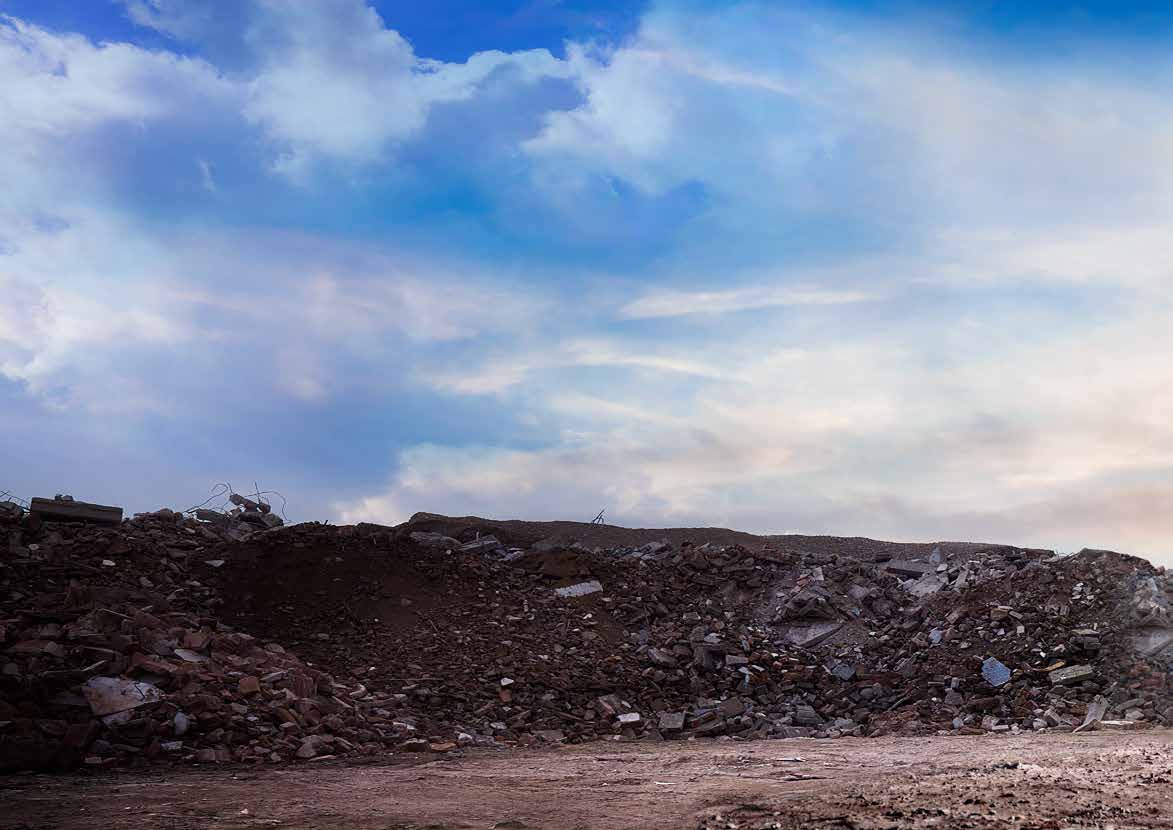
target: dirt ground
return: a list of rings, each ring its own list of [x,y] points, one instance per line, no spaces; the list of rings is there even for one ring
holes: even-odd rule
[[[150,770],[63,776],[29,775],[0,780],[0,828],[11,830],[258,828],[353,828],[357,830],[422,830],[559,828],[618,830],[629,828],[686,828],[690,830],[763,830],[767,828],[1031,828],[1043,830],[1173,827],[1173,730],[1143,732],[923,738],[593,744],[522,751],[481,750],[438,756],[402,756],[363,763],[326,761],[294,767]]]

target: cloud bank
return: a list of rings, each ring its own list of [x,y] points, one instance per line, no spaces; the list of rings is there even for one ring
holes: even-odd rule
[[[1167,61],[1142,80],[1130,70],[1129,45],[1044,59],[1007,53],[920,22],[744,2],[718,11],[667,2],[645,12],[630,36],[504,52],[490,44],[461,62],[436,61],[361,0],[311,4],[128,1],[124,13],[174,45],[154,50],[0,17],[0,361],[0,390],[13,426],[0,441],[17,479],[0,486],[125,500],[135,509],[199,501],[212,480],[260,478],[286,492],[296,517],[399,522],[416,510],[587,520],[604,506],[613,522],[644,525],[727,525],[759,531],[857,534],[907,539],[976,538],[1056,547],[1115,546],[1171,562],[1166,512],[1173,468],[1171,278],[1173,105],[1166,94]],[[39,430],[56,438],[39,454],[28,437]]]

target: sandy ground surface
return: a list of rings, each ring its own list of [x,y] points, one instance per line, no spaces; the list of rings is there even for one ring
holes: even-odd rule
[[[1173,828],[1173,730],[1143,732],[969,737],[610,744],[604,743],[523,751],[487,751],[406,757],[362,763],[329,761],[292,767],[152,770],[65,776],[16,776],[0,781],[0,828],[191,830],[198,828],[349,828],[375,830],[572,828],[598,830],[637,828],[739,829],[786,828],[1127,828]]]

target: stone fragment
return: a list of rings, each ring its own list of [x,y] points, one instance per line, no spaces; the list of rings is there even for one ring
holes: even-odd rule
[[[683,731],[685,720],[685,713],[681,712],[665,712],[660,715],[658,725],[659,731],[664,734],[675,734]]]
[[[603,589],[601,583],[596,580],[589,581],[575,584],[555,589],[555,594],[562,598],[571,598],[584,596],[595,593],[601,592]]]
[[[648,656],[651,662],[656,665],[665,668],[674,668],[677,663],[676,658],[672,652],[662,649],[653,647],[648,650]]]
[[[163,700],[163,694],[157,687],[149,683],[114,677],[93,677],[83,685],[83,693],[94,715],[105,716],[120,713]]]
[[[31,499],[29,511],[31,515],[42,521],[85,522],[102,525],[119,525],[122,521],[123,513],[122,508],[76,501],[69,497],[58,497],[53,499],[35,498]]]
[[[1000,687],[1008,683],[1011,677],[1011,670],[995,658],[989,657],[983,662],[981,672],[983,677],[991,686]]]
[[[1075,665],[1054,670],[1049,673],[1048,677],[1052,685],[1070,685],[1082,682],[1095,676],[1095,671],[1090,665]]]
[[[314,758],[314,757],[327,751],[328,744],[327,739],[319,735],[311,735],[303,738],[295,754],[297,758],[305,760]]]
[[[1102,696],[1097,695],[1095,699],[1088,705],[1086,714],[1083,723],[1073,731],[1078,732],[1089,731],[1097,728],[1104,718],[1108,709],[1108,701]]]

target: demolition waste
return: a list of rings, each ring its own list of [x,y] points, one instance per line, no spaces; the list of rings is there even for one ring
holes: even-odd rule
[[[401,527],[283,524],[264,503],[236,497],[231,512],[162,510],[129,518],[61,497],[0,506],[0,530],[8,539],[0,564],[0,771],[170,763],[284,763],[348,756],[607,740],[751,739],[1142,728],[1173,724],[1173,576],[1138,558],[1090,549],[1075,555],[974,544],[907,545],[825,537],[758,537],[713,530],[630,531],[607,526],[497,522],[419,514]]]

